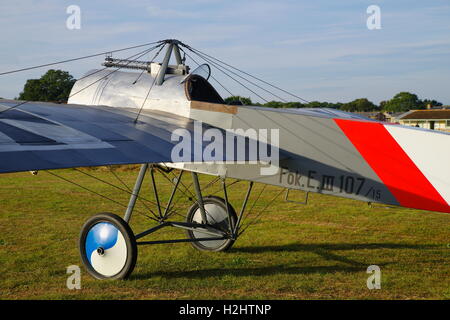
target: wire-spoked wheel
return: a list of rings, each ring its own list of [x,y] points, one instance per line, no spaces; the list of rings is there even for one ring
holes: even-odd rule
[[[208,196],[203,198],[204,207],[207,219],[208,225],[214,228],[227,232],[230,230],[229,220],[225,200],[219,197],[213,196]],[[222,239],[220,240],[198,241],[191,242],[192,246],[197,249],[204,251],[214,251],[216,252],[229,250],[235,241],[232,239]],[[200,208],[197,202],[189,208],[186,221],[189,223],[197,223],[201,224],[202,220]],[[190,239],[206,238],[211,237],[211,234],[200,231],[187,230],[187,234]],[[237,221],[237,216],[233,207],[228,202],[228,211],[233,225],[235,225]]]
[[[98,279],[123,279],[128,277],[134,269],[137,258],[137,247],[134,235],[128,224],[120,217],[111,213],[100,213],[90,218],[83,226],[80,234],[79,245],[82,261],[88,272],[94,277]]]

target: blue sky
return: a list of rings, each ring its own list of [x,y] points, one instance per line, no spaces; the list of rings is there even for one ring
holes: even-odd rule
[[[376,1],[355,0],[277,1],[166,0],[90,1],[60,0],[15,0],[0,3],[0,31],[2,42],[0,54],[0,72],[167,38],[175,38],[293,92],[308,100],[344,102],[365,96],[376,103],[389,98],[401,91],[415,92],[421,98],[432,98],[450,105],[450,0],[418,1],[414,0]],[[40,77],[47,69],[33,71],[0,77],[0,96],[10,98],[17,96],[27,79]],[[78,77],[90,69],[99,67],[102,57],[58,66]],[[81,30],[66,29],[67,7],[76,4],[81,7]],[[381,9],[381,30],[368,30],[366,25],[368,5],[378,5]],[[229,83],[233,93],[251,96],[248,92]]]

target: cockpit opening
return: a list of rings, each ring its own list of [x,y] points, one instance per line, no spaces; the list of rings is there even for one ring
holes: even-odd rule
[[[186,95],[188,100],[193,101],[199,101],[212,103],[223,104],[225,103],[221,96],[215,89],[206,79],[199,75],[191,74],[185,83],[185,89]]]

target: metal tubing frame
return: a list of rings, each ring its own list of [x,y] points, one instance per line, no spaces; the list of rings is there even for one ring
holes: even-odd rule
[[[180,173],[175,184],[173,188],[169,199],[164,212],[163,215],[163,220],[167,219],[168,217],[169,210],[173,200],[175,194],[182,177],[184,171],[180,169]]]
[[[233,230],[233,238],[237,238],[240,225],[245,209],[253,187],[253,181],[250,181],[249,184],[246,195],[239,214],[238,220]]]
[[[162,228],[167,227],[175,227],[192,231],[200,231],[197,229],[202,229],[201,232],[215,236],[227,236],[222,231],[213,227],[200,224],[196,223],[172,222],[165,222],[158,225],[140,233],[134,236],[137,239],[139,239],[157,231]]]
[[[163,214],[162,212],[154,174],[154,165],[142,164],[138,175],[135,184],[127,209],[125,213],[124,220],[129,223],[146,173],[150,166],[151,179],[157,206],[160,217],[160,224],[147,230],[135,235],[136,240],[144,237],[166,227],[174,227],[192,231],[199,231],[203,233],[211,235],[211,237],[187,239],[162,240],[137,242],[138,245],[172,243],[189,242],[208,241],[230,239],[236,240],[240,226],[253,186],[253,182],[250,181],[236,224],[233,224],[228,207],[228,196],[226,183],[226,179],[222,179],[224,197],[230,228],[228,233],[207,224],[207,218],[199,181],[198,176],[196,172],[191,172],[193,180],[193,184],[197,198],[196,201],[199,207],[202,218],[202,223],[173,222],[165,221],[168,217],[170,206],[173,201],[177,189],[178,189],[184,170],[181,170],[176,182],[173,188],[166,207]]]
[[[227,235],[221,231],[212,227],[196,223],[169,222],[165,222],[154,227],[140,233],[135,236],[136,240],[140,239],[161,229],[167,227],[174,227],[193,231],[197,231],[202,230],[200,232],[211,235],[211,237],[200,238],[190,239],[179,239],[165,240],[145,241],[137,242],[138,245],[162,244],[167,243],[192,242],[205,241],[221,240],[228,239]]]
[[[148,166],[147,162],[146,164],[142,164],[131,196],[130,197],[129,203],[124,216],[124,221],[129,222],[131,218],[133,210],[135,206],[142,184],[143,181],[148,167]]]
[[[161,86],[164,81],[164,80],[169,62],[173,48],[174,45],[173,42],[169,42],[165,57],[164,58],[156,79],[156,85]]]
[[[218,237],[214,238],[205,238],[187,239],[183,239],[165,240],[145,241],[135,243],[138,245],[147,245],[162,244],[179,243],[192,242],[196,242],[200,241],[202,242],[207,241],[211,241],[222,240],[227,239],[224,237]]]
[[[206,212],[204,206],[203,199],[201,191],[197,173],[195,172],[191,172],[193,181],[193,183],[197,199],[196,201],[199,206],[200,211],[202,219],[202,223],[207,224],[207,219]]]
[[[229,209],[229,204],[227,191],[226,187],[226,183],[225,179],[222,179],[222,183],[224,196],[226,211],[228,217],[229,229],[230,235],[231,233],[234,241],[234,231],[233,233],[234,228],[233,221],[230,214]]]
[[[179,46],[178,48],[178,44],[175,43],[173,47],[173,51],[177,64],[178,65],[179,65],[183,64],[181,56]]]
[[[159,215],[160,221],[163,221],[163,216],[162,214],[160,202],[157,189],[155,180],[154,175],[154,167],[155,166],[151,165],[150,170],[152,183],[155,200],[157,204],[158,213]]]

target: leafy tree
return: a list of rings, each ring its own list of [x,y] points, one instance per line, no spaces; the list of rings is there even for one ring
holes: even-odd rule
[[[390,100],[386,101],[380,101],[379,107],[366,98],[359,98],[347,103],[335,102],[337,103],[329,102],[312,101],[307,103],[295,102],[270,101],[263,104],[252,102],[251,99],[239,96],[232,96],[225,99],[226,104],[233,104],[256,105],[274,108],[331,108],[351,112],[368,112],[373,111],[404,112],[413,109],[425,109],[427,105],[436,106],[442,106],[442,103],[435,100],[426,99],[422,101],[414,94],[407,92],[400,92]]]
[[[305,108],[328,108],[339,109],[342,105],[342,103],[338,102],[339,103],[324,102],[316,101],[312,101],[305,104],[304,105]]]
[[[366,98],[360,98],[347,103],[344,103],[341,108],[342,110],[352,112],[366,112],[373,111],[378,109],[377,106]]]
[[[303,108],[304,106],[305,105],[299,102],[286,102],[283,107],[286,108]]]
[[[282,108],[284,107],[284,103],[279,101],[270,101],[264,104],[265,107],[276,108]]]
[[[242,105],[240,104],[247,105],[253,105],[253,104],[250,98],[238,96],[231,96],[224,99],[225,103],[231,105]]]
[[[423,108],[427,108],[429,104],[432,107],[440,106],[444,105],[442,103],[435,100],[424,99],[421,103],[421,107]]]
[[[305,104],[305,107],[308,108],[323,108],[328,107],[328,103],[326,102],[312,101],[310,102]]]
[[[23,90],[19,96],[20,100],[53,102],[67,102],[71,90],[76,80],[66,71],[50,69],[39,79],[28,79]]]
[[[407,92],[401,92],[396,94],[392,99],[383,104],[383,110],[390,112],[404,112],[408,111],[412,109],[424,109],[424,107],[419,99],[417,95]]]

